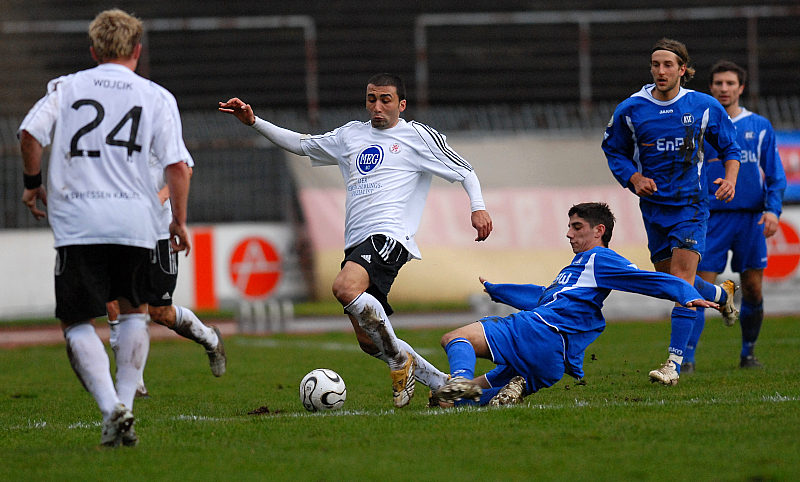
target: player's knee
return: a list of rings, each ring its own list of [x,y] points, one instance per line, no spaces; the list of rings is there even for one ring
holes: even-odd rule
[[[759,304],[762,300],[762,288],[761,283],[759,283],[743,279],[741,285],[742,299],[752,304]]]
[[[756,305],[762,303],[763,299],[760,285],[754,289],[748,290],[742,289],[742,300],[748,302],[749,304]]]
[[[361,293],[356,291],[352,285],[344,281],[337,279],[334,283],[332,287],[332,292],[335,298],[344,306],[348,304]]]
[[[457,337],[456,333],[451,331],[443,335],[440,341],[440,343],[443,348],[447,346],[448,343]]]
[[[175,318],[173,307],[171,306],[150,306],[148,311],[151,321],[160,325],[170,328],[174,327],[176,319]]]

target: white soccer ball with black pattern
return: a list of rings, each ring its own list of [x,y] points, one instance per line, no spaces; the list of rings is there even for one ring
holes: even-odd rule
[[[346,400],[346,387],[342,378],[335,371],[328,369],[321,368],[310,371],[302,380],[299,389],[299,393],[301,402],[306,409],[313,412],[317,411],[334,410],[341,408]]]

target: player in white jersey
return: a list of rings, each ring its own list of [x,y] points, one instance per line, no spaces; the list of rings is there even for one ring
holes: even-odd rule
[[[148,268],[148,281],[145,299],[148,304],[148,314],[151,321],[166,327],[180,335],[201,345],[205,348],[212,374],[218,378],[226,372],[226,356],[222,339],[218,327],[211,325],[206,325],[188,308],[173,304],[173,294],[177,284],[178,268],[178,257],[176,252],[171,249],[169,237],[169,227],[172,217],[169,193],[163,169],[157,158],[152,157],[150,162],[152,179],[158,191],[160,209],[154,213],[157,224],[160,228],[158,232],[158,243],[152,254]],[[119,307],[116,301],[107,303],[108,320],[110,331],[109,341],[114,353],[118,348],[118,321]],[[190,177],[193,170],[193,159],[181,140],[182,155],[190,169]],[[136,398],[149,396],[142,377],[137,384]],[[182,130],[179,124],[176,129]]]
[[[183,157],[179,115],[174,98],[167,90],[134,73],[142,51],[143,26],[140,20],[117,9],[102,12],[89,24],[90,53],[99,66],[50,81],[46,95],[28,112],[19,129],[24,169],[25,188],[22,199],[38,220],[46,214],[37,207],[37,199],[46,204],[57,252],[55,272],[56,316],[62,322],[69,360],[82,385],[93,395],[103,416],[102,444],[107,446],[134,445],[139,441],[133,429],[134,417],[131,411],[137,384],[146,362],[150,342],[146,324],[145,270],[158,239],[154,213],[159,206],[155,185],[151,181],[149,161],[153,154],[164,169],[172,203],[171,240],[175,251],[190,250],[186,226],[189,169]],[[117,384],[112,380],[108,355],[92,324],[94,318],[106,315],[106,302],[116,298],[120,305],[119,348],[117,354]],[[49,145],[52,136],[47,192],[41,184],[41,159],[43,147]]]
[[[234,115],[245,124],[251,126],[278,146],[292,153],[311,157],[313,166],[338,165],[344,178],[346,190],[345,257],[332,289],[335,297],[344,307],[352,323],[362,350],[385,361],[390,366],[395,407],[407,406],[413,394],[415,376],[434,390],[446,382],[446,376],[395,335],[388,317],[393,312],[386,297],[401,266],[409,259],[422,257],[415,239],[432,176],[436,175],[452,182],[461,182],[471,201],[471,224],[477,231],[476,241],[484,241],[492,231],[492,222],[483,202],[479,181],[472,167],[446,143],[445,137],[426,125],[399,117],[406,107],[405,87],[401,78],[392,74],[378,74],[368,80],[366,94],[366,108],[370,115],[370,122],[353,121],[323,135],[303,135],[274,125],[255,116],[250,105],[237,98],[219,103],[219,110]]]

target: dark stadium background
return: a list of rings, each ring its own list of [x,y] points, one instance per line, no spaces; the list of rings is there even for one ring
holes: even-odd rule
[[[20,169],[15,131],[24,113],[44,94],[48,79],[92,66],[85,27],[97,12],[113,6],[130,11],[152,25],[154,20],[218,17],[243,19],[268,16],[308,16],[314,21],[315,41],[309,45],[301,28],[235,28],[149,31],[139,72],[173,91],[183,114],[186,142],[202,169],[195,175],[190,209],[192,222],[299,220],[294,185],[280,153],[264,145],[257,137],[216,112],[216,101],[239,95],[274,122],[298,131],[321,132],[363,115],[364,82],[373,72],[394,71],[407,79],[410,106],[404,117],[431,123],[444,132],[473,131],[591,130],[600,132],[615,104],[650,80],[646,57],[652,44],[663,35],[686,42],[699,75],[688,87],[706,92],[708,67],[723,56],[744,65],[757,74],[745,95],[745,105],[769,117],[778,129],[800,129],[800,98],[797,93],[800,58],[800,5],[795,1],[774,1],[766,5],[750,0],[666,0],[656,5],[633,1],[522,0],[510,1],[303,1],[124,1],[4,0],[0,7],[0,140],[2,196],[0,200],[0,228],[38,226],[18,200]],[[585,31],[575,22],[536,24],[426,27],[429,107],[419,106],[420,86],[416,79],[415,21],[423,14],[538,12],[645,11],[664,9],[646,21],[592,23]],[[316,100],[309,98],[307,49],[311,48],[317,77]],[[793,13],[779,16],[747,16],[754,8],[785,7]],[[580,46],[589,53],[590,69],[581,86]],[[677,14],[688,9],[713,14],[687,21]],[[20,26],[36,24],[37,31],[19,31]]]

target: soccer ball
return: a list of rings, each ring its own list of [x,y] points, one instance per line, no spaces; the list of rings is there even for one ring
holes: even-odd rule
[[[300,400],[304,407],[309,411],[335,410],[342,407],[346,399],[346,387],[342,378],[335,371],[328,369],[321,368],[310,371],[302,380],[299,389]]]

